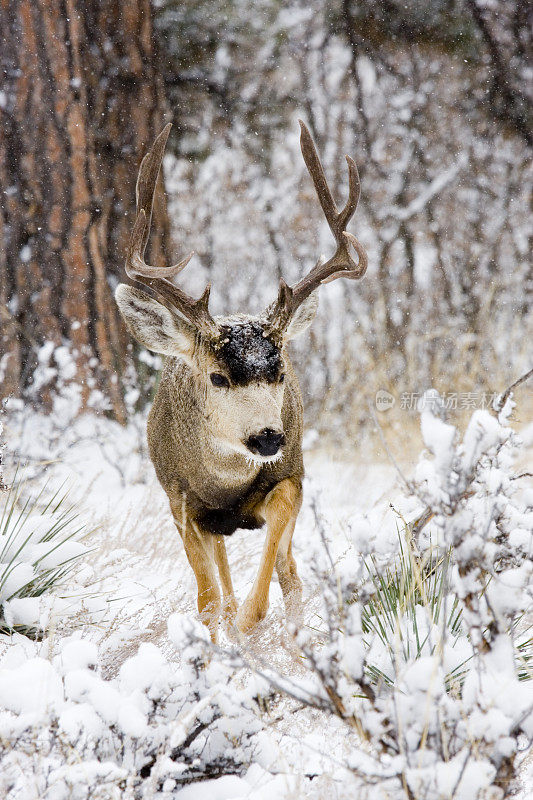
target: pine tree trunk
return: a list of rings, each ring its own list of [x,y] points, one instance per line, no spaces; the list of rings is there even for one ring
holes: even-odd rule
[[[69,379],[80,385],[83,409],[101,392],[118,420],[125,420],[122,373],[128,340],[120,322],[111,291],[123,274],[124,257],[135,208],[135,178],[142,155],[163,124],[164,96],[155,65],[150,0],[0,0],[0,53],[2,76],[0,86],[0,378],[3,396],[9,393],[48,403],[64,375],[55,375],[67,351],[56,349],[65,344],[73,353],[75,369]],[[152,229],[160,233],[152,241],[150,259],[159,263],[167,257],[169,233],[165,203],[160,197]],[[49,381],[36,392],[32,376],[39,360],[52,368]]]

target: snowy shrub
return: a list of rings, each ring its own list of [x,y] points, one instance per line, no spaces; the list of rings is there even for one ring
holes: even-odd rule
[[[510,399],[494,414],[486,410],[474,412],[463,437],[438,416],[438,396],[428,394],[422,408],[422,432],[428,451],[417,467],[411,492],[422,505],[417,519],[410,525],[408,541],[388,568],[379,554],[372,562],[338,561],[327,551],[330,570],[322,572],[324,629],[319,643],[315,631],[302,628],[295,636],[310,672],[302,681],[268,673],[273,683],[303,704],[339,718],[358,739],[350,763],[359,797],[417,800],[500,800],[514,793],[521,764],[533,741],[533,683],[528,666],[531,642],[520,628],[532,608],[533,534],[533,498],[512,473],[513,456],[520,443],[507,421],[513,404]],[[359,546],[366,533],[360,525],[353,535]]]
[[[168,633],[181,658],[181,664],[166,659],[158,647],[150,643],[141,644],[137,654],[125,660],[115,678],[105,679],[100,672],[97,646],[77,636],[63,642],[61,652],[50,660],[35,658],[19,662],[15,653],[0,674],[0,706],[6,710],[0,713],[0,795],[15,800],[89,798],[170,798],[176,786],[220,776],[245,772],[253,755],[258,758],[269,742],[261,732],[256,682],[245,682],[243,674],[214,661],[205,661],[206,627],[176,613],[168,620]]]
[[[23,499],[24,481],[16,475],[11,487],[5,491],[0,510],[0,633],[14,631],[38,636],[47,626],[48,616],[38,598],[61,587],[69,574],[88,549],[77,540],[85,529],[79,520],[78,514],[67,504],[66,495],[56,493],[41,507],[42,493]]]

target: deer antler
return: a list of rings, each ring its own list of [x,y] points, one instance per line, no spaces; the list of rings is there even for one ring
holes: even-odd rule
[[[176,309],[200,331],[207,335],[214,335],[218,329],[208,310],[208,305],[211,286],[208,284],[200,298],[196,301],[168,280],[182,271],[192,258],[193,252],[172,267],[155,267],[145,264],[144,255],[150,231],[155,189],[169,132],[172,126],[169,122],[157,137],[152,147],[144,157],[140,166],[136,187],[136,209],[137,213],[130,240],[125,268],[127,274],[131,279],[151,288],[160,296],[171,311]]]
[[[352,279],[361,278],[366,272],[368,261],[366,251],[356,238],[345,230],[346,226],[356,210],[360,194],[360,182],[356,164],[350,157],[346,156],[349,174],[349,193],[347,202],[343,209],[339,212],[329,188],[321,162],[309,131],[305,124],[300,119],[301,133],[300,144],[303,157],[314,184],[318,198],[327,221],[337,243],[337,248],[334,256],[324,263],[318,262],[302,280],[291,287],[281,278],[278,297],[268,311],[269,327],[273,330],[284,330],[297,309],[318,286],[341,277]],[[350,251],[350,244],[359,256],[357,264]]]

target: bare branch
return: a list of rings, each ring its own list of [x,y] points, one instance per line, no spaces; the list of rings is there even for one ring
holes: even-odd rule
[[[503,394],[499,396],[495,402],[494,406],[494,410],[498,413],[502,410],[506,402],[513,390],[533,376],[533,368],[523,375],[507,388]]]

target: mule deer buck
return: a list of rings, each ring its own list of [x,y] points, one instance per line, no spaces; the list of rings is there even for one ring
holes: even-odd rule
[[[247,632],[267,614],[270,581],[275,566],[288,614],[300,608],[302,587],[290,543],[302,500],[302,403],[299,385],[287,354],[287,343],[311,324],[317,309],[317,287],[340,277],[355,279],[364,276],[368,257],[359,241],[344,229],[357,208],[360,186],[356,164],[348,156],[349,196],[344,209],[337,210],[309,130],[301,121],[301,151],[337,246],[335,254],[327,261],[320,260],[302,280],[292,287],[281,279],[277,299],[258,316],[242,315],[211,317],[208,308],[210,284],[196,301],[168,280],[182,271],[193,254],[171,267],[151,267],[143,261],[150,229],[155,188],[170,127],[166,125],[141,163],[136,189],[137,211],[125,267],[129,278],[155,291],[157,299],[130,285],[119,284],[115,298],[130,333],[145,347],[167,357],[148,421],[148,439],[150,455],[159,480],[169,498],[171,510],[197,581],[199,613],[215,641],[220,613],[241,632]],[[267,530],[257,576],[244,603],[238,608],[233,589],[224,538],[238,529],[258,529],[266,522]],[[352,256],[351,246],[359,256],[357,264]],[[216,567],[222,588],[223,600],[218,587]]]

